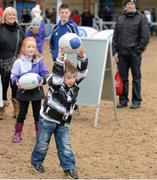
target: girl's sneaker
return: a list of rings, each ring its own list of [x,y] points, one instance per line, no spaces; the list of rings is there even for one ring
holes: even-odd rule
[[[18,143],[22,140],[21,135],[22,134],[18,132],[14,134],[13,137],[12,142],[14,143]]]

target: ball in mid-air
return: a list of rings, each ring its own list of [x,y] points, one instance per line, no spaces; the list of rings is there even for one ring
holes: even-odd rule
[[[63,52],[67,54],[71,54],[76,53],[79,49],[80,47],[81,49],[82,43],[81,39],[77,34],[73,33],[67,33],[62,36],[61,37],[59,40],[59,46],[63,51]]]

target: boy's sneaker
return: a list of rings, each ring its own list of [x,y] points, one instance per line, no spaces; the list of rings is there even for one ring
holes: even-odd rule
[[[72,177],[74,179],[79,179],[76,171],[74,170],[76,169],[70,169],[68,170],[64,170],[65,175]]]
[[[44,173],[45,171],[45,170],[42,164],[32,164],[33,170],[40,173]]]

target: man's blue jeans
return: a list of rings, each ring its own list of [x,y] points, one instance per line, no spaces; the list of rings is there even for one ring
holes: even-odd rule
[[[48,121],[41,118],[39,125],[39,130],[36,142],[34,149],[32,153],[31,162],[33,164],[42,164],[46,156],[48,149],[51,137],[54,134],[56,145],[58,153],[58,157],[60,161],[60,164],[63,169],[64,170],[71,169],[75,169],[75,158],[71,148],[69,132],[69,128],[67,127],[61,126],[58,124],[57,123]]]

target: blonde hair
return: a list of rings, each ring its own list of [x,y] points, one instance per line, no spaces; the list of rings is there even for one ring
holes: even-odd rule
[[[71,60],[67,59],[65,62],[65,69],[64,73],[70,72],[71,73],[76,73],[77,71],[77,67],[75,63]]]
[[[37,47],[36,41],[34,37],[30,36],[31,37],[27,37],[23,40],[20,52],[20,56],[21,55],[25,54],[25,48],[28,42],[33,42],[36,46],[36,51],[34,55],[36,58],[38,56]]]
[[[15,22],[18,23],[17,10],[15,8],[11,7],[9,7],[5,8],[5,9],[2,16],[0,20],[0,23],[3,24],[6,22],[6,17],[9,13],[14,12],[15,12],[16,18]]]

